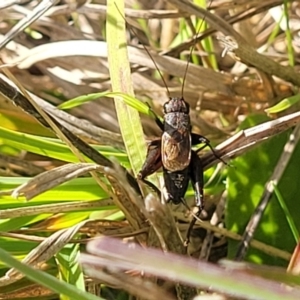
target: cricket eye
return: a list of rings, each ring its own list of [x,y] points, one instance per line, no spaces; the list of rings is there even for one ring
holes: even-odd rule
[[[169,111],[169,106],[168,108],[169,104],[168,106],[169,102],[166,102],[163,106],[163,110],[164,114],[168,113]]]

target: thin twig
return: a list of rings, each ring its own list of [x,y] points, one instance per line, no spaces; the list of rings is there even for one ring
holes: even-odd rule
[[[277,185],[281,178],[291,158],[295,148],[300,138],[300,125],[298,125],[291,134],[282,154],[270,178],[266,183],[264,192],[257,206],[250,219],[243,235],[243,238],[240,244],[235,257],[235,261],[241,261],[245,256],[249,247],[249,244],[254,235],[255,231],[257,228],[265,210],[270,201],[274,191],[274,185]]]
[[[217,30],[221,32],[226,36],[229,36],[232,40],[234,44],[231,50],[235,52],[234,53],[241,61],[249,66],[255,67],[259,70],[268,74],[276,76],[292,83],[300,87],[300,78],[299,74],[295,70],[295,69],[289,66],[283,66],[279,64],[271,59],[259,53],[237,32],[227,22],[216,15],[212,14],[208,11],[197,6],[192,3],[185,0],[168,0],[168,2],[172,3],[181,10],[197,16],[201,18],[206,17],[206,21],[213,27]]]

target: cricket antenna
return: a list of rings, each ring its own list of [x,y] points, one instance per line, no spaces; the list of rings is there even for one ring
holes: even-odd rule
[[[192,53],[194,50],[196,46],[197,40],[198,35],[202,26],[205,21],[206,17],[206,15],[205,15],[202,20],[196,32],[195,41],[191,48],[189,53],[187,62],[185,70],[182,84],[181,97],[184,98],[184,90],[186,79],[188,69],[190,62],[190,60]],[[207,8],[208,9],[209,9],[213,1],[214,0],[210,0],[209,4]]]
[[[144,44],[142,42],[142,46],[147,53],[154,65],[160,76],[167,91],[168,97],[171,98],[169,89],[160,69],[159,69],[157,64],[153,58],[150,52]],[[137,38],[138,38],[138,35],[125,18],[120,11],[116,4],[117,3],[114,3],[117,9],[127,25],[129,25],[128,28],[133,35]]]
[[[150,53],[150,52],[144,44],[142,44],[143,47],[149,56],[152,61],[162,80],[167,91],[168,97],[171,98],[170,92],[166,82],[162,73],[158,67],[157,63],[155,61]]]

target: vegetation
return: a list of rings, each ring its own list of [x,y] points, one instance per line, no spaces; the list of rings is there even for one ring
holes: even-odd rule
[[[2,15],[1,25],[0,122],[0,299],[128,299],[132,296],[142,299],[190,299],[207,296],[223,299],[228,296],[234,299],[299,299],[299,184],[300,149],[298,145],[300,115],[298,111],[300,77],[297,70],[299,2],[295,1],[199,1],[176,0],[147,2],[142,0],[126,2],[126,9],[123,0],[108,0],[105,5],[95,1],[86,1],[52,3],[31,1],[16,5],[0,4]],[[205,208],[192,233],[191,243],[186,247],[182,244],[193,213],[184,205],[161,204],[154,189],[135,179],[146,157],[147,141],[162,134],[154,120],[154,112],[162,117],[162,106],[170,96],[184,96],[191,108],[192,131],[209,138],[221,157],[229,163],[226,167],[206,148],[199,153],[205,170]],[[160,171],[149,178],[150,182],[160,188],[162,175]],[[191,186],[186,195],[187,205],[192,208],[194,204],[193,190]]]

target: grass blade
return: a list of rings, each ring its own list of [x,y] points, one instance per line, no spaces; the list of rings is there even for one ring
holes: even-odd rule
[[[122,92],[134,97],[134,94],[130,74],[130,67],[126,45],[126,38],[124,14],[124,0],[107,0],[107,35],[108,57],[112,88],[114,92]],[[119,124],[121,132],[127,152],[132,168],[135,174],[139,171],[145,157],[146,152],[142,129],[138,112],[125,104],[122,100],[120,101],[115,98],[115,105]]]

